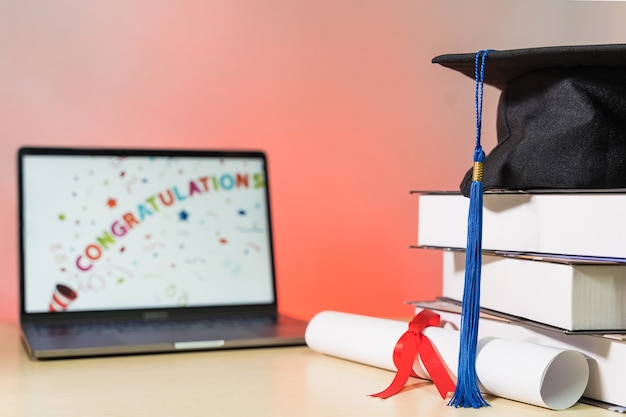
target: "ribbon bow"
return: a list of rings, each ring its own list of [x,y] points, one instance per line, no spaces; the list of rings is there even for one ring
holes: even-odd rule
[[[394,349],[393,358],[394,364],[398,370],[393,380],[386,390],[370,396],[386,399],[396,394],[402,390],[410,376],[419,377],[412,368],[418,354],[430,377],[444,400],[448,393],[455,391],[455,385],[430,340],[422,333],[425,328],[432,326],[438,326],[440,322],[440,316],[432,311],[425,309],[416,314],[408,325],[409,329],[399,339]]]

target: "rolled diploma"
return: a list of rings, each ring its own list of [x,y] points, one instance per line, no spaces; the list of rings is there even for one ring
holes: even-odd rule
[[[393,371],[397,370],[393,361],[393,351],[398,340],[408,328],[408,323],[398,321],[332,311],[323,311],[314,316],[306,328],[305,337],[306,344],[313,350],[329,355]]]
[[[483,391],[498,396],[556,410],[568,408],[579,400],[587,385],[589,370],[586,359],[580,352],[525,342],[493,338],[483,338],[478,342],[476,365],[477,375]],[[407,322],[332,311],[322,311],[312,318],[306,330],[305,341],[312,350],[329,355],[389,370],[394,371],[393,354],[397,340],[409,329]],[[457,373],[459,345],[459,331],[428,326],[423,332],[431,341],[455,381]],[[421,378],[430,378],[419,358],[414,364],[414,370]]]

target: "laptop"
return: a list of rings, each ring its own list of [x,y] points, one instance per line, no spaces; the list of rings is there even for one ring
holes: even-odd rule
[[[224,151],[121,149],[81,149],[25,147],[18,150],[19,253],[20,277],[20,323],[25,344],[32,357],[40,359],[235,348],[303,345],[306,322],[278,314],[267,163],[266,155],[260,151]]]

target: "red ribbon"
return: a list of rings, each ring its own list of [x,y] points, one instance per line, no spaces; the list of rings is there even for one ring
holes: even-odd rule
[[[400,392],[404,387],[410,376],[419,377],[413,369],[413,365],[418,355],[440,394],[444,400],[449,392],[455,391],[455,385],[441,359],[429,339],[422,333],[425,328],[432,326],[438,327],[440,322],[440,316],[432,311],[425,309],[417,314],[410,322],[408,331],[403,334],[396,344],[393,355],[394,364],[398,370],[393,380],[386,390],[370,396],[386,399]]]

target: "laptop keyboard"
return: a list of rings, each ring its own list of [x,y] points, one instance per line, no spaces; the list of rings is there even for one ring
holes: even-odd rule
[[[196,330],[220,328],[243,328],[265,324],[268,325],[275,323],[274,317],[240,317],[238,318],[223,318],[182,320],[126,321],[122,322],[118,321],[112,321],[92,323],[54,324],[38,325],[37,330],[40,335],[66,335],[91,334],[95,335],[129,333],[134,334],[146,332],[153,332],[179,330]]]

